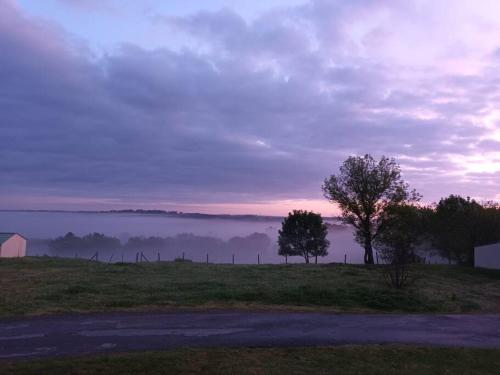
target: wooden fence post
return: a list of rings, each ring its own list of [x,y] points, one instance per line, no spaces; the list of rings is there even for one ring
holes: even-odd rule
[[[232,262],[233,266],[235,262],[235,256],[236,255],[232,254]]]
[[[209,262],[209,255],[207,251],[206,258],[206,264],[210,263]]]
[[[140,262],[139,261],[139,252],[137,252],[136,255],[136,263]]]
[[[344,264],[348,263],[347,262],[347,254],[345,254],[344,259]]]
[[[157,255],[157,261],[160,262],[161,261],[160,256],[160,252],[158,252]]]
[[[258,252],[258,265],[260,265],[260,255]]]

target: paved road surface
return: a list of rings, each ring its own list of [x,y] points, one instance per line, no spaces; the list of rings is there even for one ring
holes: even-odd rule
[[[275,312],[212,312],[127,313],[115,313],[84,315],[69,315],[16,319],[0,320],[0,359],[20,359],[55,356],[68,356],[97,353],[169,349],[183,347],[294,346],[390,343],[500,348],[500,315],[377,315]]]

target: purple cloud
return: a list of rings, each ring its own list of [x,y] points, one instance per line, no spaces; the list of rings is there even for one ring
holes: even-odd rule
[[[300,199],[321,200],[320,184],[323,178],[334,171],[349,154],[395,155],[406,169],[405,176],[430,202],[450,193],[468,194],[486,199],[499,199],[493,186],[500,182],[498,123],[494,111],[500,91],[492,72],[500,63],[491,55],[475,73],[445,72],[419,60],[410,66],[405,59],[384,59],[385,54],[401,48],[388,21],[410,13],[420,23],[435,24],[408,5],[392,9],[385,1],[328,2],[314,1],[300,6],[270,11],[250,21],[229,9],[212,12],[204,11],[184,17],[158,14],[151,27],[187,39],[185,47],[147,49],[137,44],[124,44],[102,54],[95,54],[66,31],[40,19],[28,18],[19,7],[6,0],[0,0],[0,130],[4,140],[0,155],[2,206],[22,206],[22,200],[13,201],[9,196],[70,196],[85,199],[113,198],[125,205],[130,201],[231,204]],[[376,14],[373,25],[366,19]],[[377,45],[384,51],[373,52]]]

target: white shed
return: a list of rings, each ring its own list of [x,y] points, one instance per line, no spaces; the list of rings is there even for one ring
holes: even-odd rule
[[[3,258],[18,257],[22,257],[26,256],[26,248],[27,240],[22,236],[16,233],[0,233],[0,257]]]
[[[474,252],[474,261],[475,267],[495,269],[500,269],[500,242],[498,243],[475,247]]]

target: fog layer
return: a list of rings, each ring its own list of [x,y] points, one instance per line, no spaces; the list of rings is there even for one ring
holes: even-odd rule
[[[281,263],[285,260],[278,255],[276,242],[281,220],[257,221],[249,221],[225,219],[203,219],[175,218],[158,215],[52,212],[0,212],[0,232],[17,232],[28,238],[28,255],[55,255],[71,257],[91,257],[98,250],[101,261],[121,261],[122,255],[126,261],[135,261],[136,254],[142,252],[149,260],[156,260],[159,252],[161,260],[170,260],[183,256],[196,262],[205,261],[208,253],[210,262],[231,263],[234,253],[236,263],[257,263],[258,259],[263,263]],[[355,242],[350,228],[330,225],[328,237],[331,243],[328,256],[317,260],[322,263],[331,262],[343,262],[346,255],[348,263],[362,263],[363,249]],[[90,233],[99,233],[119,239],[122,246],[118,248],[100,248],[84,250],[70,248],[50,253],[47,240],[62,236],[69,232],[81,237]],[[302,258],[289,258],[288,262],[302,262]]]

